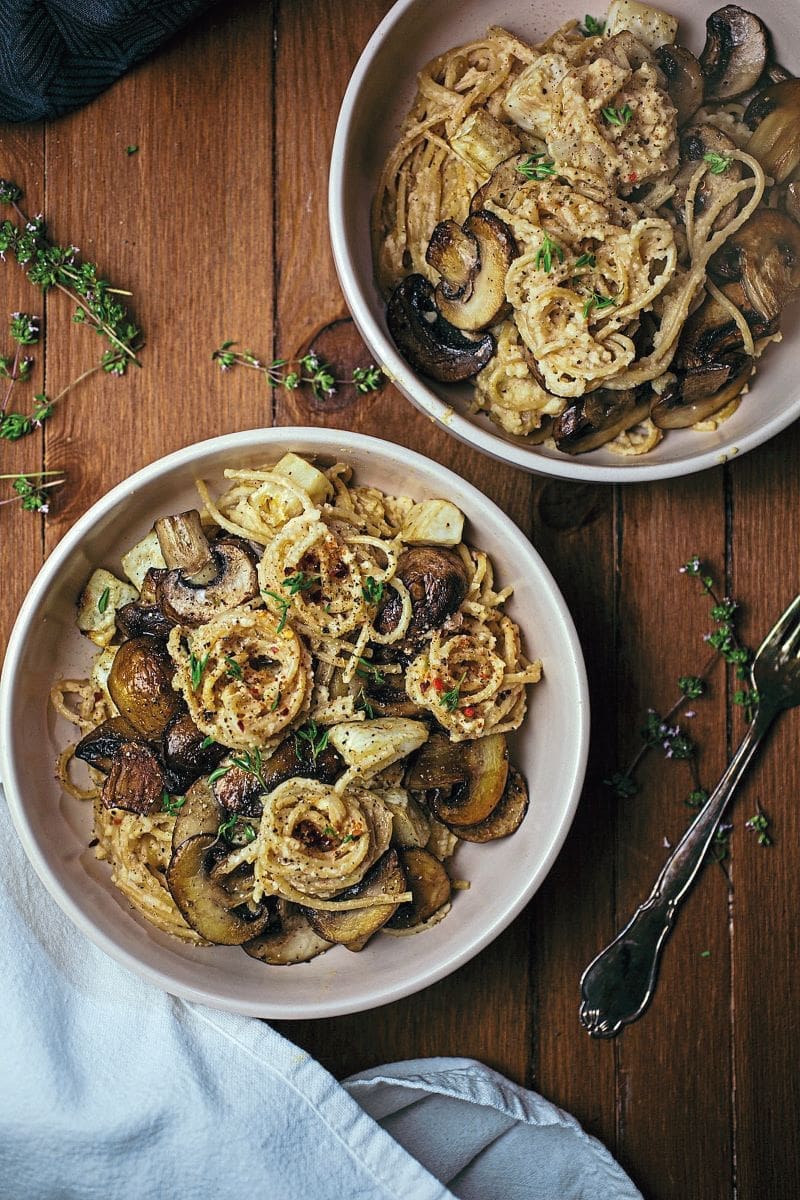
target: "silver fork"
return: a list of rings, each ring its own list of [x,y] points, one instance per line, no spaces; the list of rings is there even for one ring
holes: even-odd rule
[[[619,934],[588,966],[581,979],[582,1003],[580,1009],[580,1022],[593,1038],[611,1038],[642,1015],[653,997],[661,955],[681,904],[694,883],[728,803],[767,730],[780,712],[800,703],[800,599],[798,595],[760,645],[751,667],[751,681],[757,696],[757,708],[747,732],[717,786],[666,861],[651,892]]]

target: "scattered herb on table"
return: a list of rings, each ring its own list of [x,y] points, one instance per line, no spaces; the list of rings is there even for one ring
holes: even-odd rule
[[[212,353],[212,361],[217,361],[224,372],[238,366],[248,367],[261,373],[272,388],[293,391],[308,387],[319,401],[323,402],[333,397],[341,385],[353,385],[359,393],[366,394],[378,391],[386,379],[381,369],[373,365],[363,368],[355,368],[350,378],[338,378],[335,374],[335,368],[312,351],[296,359],[277,358],[267,363],[248,350],[233,350],[237,342],[229,339]]]
[[[16,473],[0,475],[0,480],[9,479],[13,480],[12,488],[16,495],[0,501],[0,505],[19,502],[23,510],[37,512],[45,514],[49,511],[49,499],[48,490],[62,485],[65,481],[63,477],[55,480],[48,479],[44,477],[63,474],[57,471],[40,471],[23,474]]]
[[[702,593],[711,599],[710,615],[715,625],[702,639],[714,651],[699,673],[680,675],[677,681],[678,698],[663,717],[652,709],[648,710],[640,733],[642,744],[626,768],[613,774],[605,782],[621,800],[631,798],[640,791],[635,774],[647,751],[660,748],[666,758],[687,763],[692,775],[692,787],[684,802],[689,808],[698,809],[709,799],[709,792],[701,784],[696,760],[697,747],[678,719],[680,714],[689,719],[697,715],[688,705],[706,694],[709,678],[716,664],[722,661],[732,670],[736,685],[731,694],[732,702],[742,708],[746,720],[752,720],[759,696],[749,683],[749,671],[753,658],[753,652],[741,642],[734,622],[738,606],[735,600],[717,594],[712,576],[705,571],[698,556],[693,556],[679,568],[681,574],[699,581]],[[721,862],[727,857],[731,825],[721,825],[710,851],[716,861]],[[769,821],[760,808],[746,826],[759,834],[758,843],[767,847],[772,840],[767,832]]]
[[[132,321],[126,308],[119,298],[131,294],[112,287],[99,274],[95,264],[81,260],[75,245],[60,246],[49,239],[44,217],[40,214],[30,217],[21,209],[22,189],[12,181],[0,179],[0,204],[12,209],[12,217],[0,220],[0,258],[13,257],[26,274],[28,280],[45,294],[52,290],[61,291],[77,305],[73,320],[77,324],[85,324],[109,344],[98,362],[65,386],[52,399],[43,393],[35,395],[30,414],[8,411],[13,388],[30,378],[34,359],[22,353],[20,348],[38,343],[40,326],[38,318],[26,313],[11,313],[10,333],[16,347],[12,358],[0,357],[0,376],[9,380],[0,409],[0,440],[15,441],[32,433],[51,416],[55,407],[69,392],[98,371],[119,376],[124,375],[131,362],[141,366],[136,355],[143,345],[141,331]],[[58,472],[26,472],[16,476],[15,488],[25,509],[47,514],[49,504],[45,489],[57,486],[62,480],[35,485],[31,479]]]
[[[139,146],[135,144],[130,145],[126,146],[126,153],[129,157],[135,155],[139,150]]]
[[[745,823],[746,828],[756,833],[758,844],[765,847],[773,845],[772,838],[769,833],[770,821],[758,800],[756,803],[756,813]]]

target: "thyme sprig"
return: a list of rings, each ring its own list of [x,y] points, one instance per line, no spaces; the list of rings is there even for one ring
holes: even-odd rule
[[[703,157],[704,161],[709,164],[709,170],[711,174],[720,175],[726,172],[730,167],[733,156],[714,152],[706,152]]]
[[[38,471],[25,474],[6,474],[0,475],[0,480],[13,479],[12,488],[16,495],[0,501],[0,505],[19,503],[24,510],[46,514],[49,510],[49,490],[62,485],[65,481],[64,477],[54,480],[44,477],[63,474],[57,471]]]
[[[609,123],[621,127],[625,127],[631,120],[633,116],[633,112],[629,105],[626,104],[621,107],[605,107],[601,110],[603,118]]]
[[[528,155],[522,163],[517,163],[514,169],[528,181],[542,181],[556,174],[555,164],[553,160],[546,158],[544,152],[539,152]]]
[[[711,599],[710,615],[715,627],[702,638],[713,652],[699,673],[680,675],[677,681],[678,697],[664,716],[651,709],[647,711],[640,733],[642,744],[624,770],[616,772],[604,781],[620,799],[630,798],[640,791],[635,772],[648,751],[659,748],[666,758],[687,763],[692,777],[692,787],[684,802],[690,808],[700,808],[709,799],[709,791],[701,784],[697,763],[697,746],[678,719],[680,714],[691,720],[696,714],[688,705],[706,694],[709,676],[721,659],[731,668],[739,685],[731,693],[732,702],[741,707],[747,720],[752,720],[759,696],[749,683],[749,671],[753,658],[752,651],[740,641],[735,625],[736,601],[717,594],[712,576],[705,571],[699,557],[695,555],[679,568],[680,573],[699,580],[702,594]],[[768,822],[759,809],[746,825],[759,834],[759,845],[772,844],[767,829]],[[726,856],[730,826],[722,828],[722,836],[717,838],[712,848],[715,859],[721,862]]]
[[[589,294],[583,306],[582,313],[584,319],[588,320],[592,310],[603,311],[617,304],[617,298],[613,297],[605,296],[593,289]]]
[[[295,749],[298,760],[303,758],[303,742],[307,744],[311,751],[312,762],[316,764],[318,757],[328,746],[329,734],[329,729],[320,729],[313,719],[304,726],[298,729],[295,734]]]
[[[103,353],[100,366],[107,373],[123,375],[131,363],[141,366],[136,354],[143,345],[140,329],[133,323],[126,308],[118,297],[131,294],[112,287],[100,276],[96,264],[79,259],[79,249],[75,245],[61,246],[49,240],[44,215],[28,217],[18,204],[24,194],[19,186],[9,180],[0,180],[0,203],[12,209],[18,223],[8,218],[0,222],[0,257],[10,253],[25,271],[28,279],[44,293],[54,289],[66,294],[77,306],[73,319],[76,323],[85,324],[108,342],[109,348]]]
[[[271,388],[293,391],[308,387],[319,401],[323,402],[332,398],[341,385],[353,385],[361,395],[379,391],[386,378],[382,370],[373,364],[364,368],[355,368],[349,378],[337,378],[333,366],[312,351],[296,359],[277,358],[265,363],[250,350],[233,350],[238,343],[233,340],[228,340],[212,353],[212,361],[219,362],[221,370],[227,371],[237,366],[247,367],[262,374]]]
[[[605,27],[605,21],[596,19],[593,15],[585,14],[584,23],[579,31],[586,37],[595,36],[599,36],[603,34]]]
[[[553,265],[553,260],[555,256],[562,264],[565,256],[563,248],[545,232],[542,243],[535,257],[535,266],[537,270],[542,270],[546,273],[550,273]]]

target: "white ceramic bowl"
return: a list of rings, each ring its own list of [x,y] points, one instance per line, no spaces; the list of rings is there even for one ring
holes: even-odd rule
[[[329,193],[331,241],[339,279],[350,310],[364,340],[401,392],[421,410],[438,420],[459,439],[500,460],[537,473],[575,480],[620,483],[685,475],[717,465],[768,440],[800,415],[799,316],[797,304],[783,315],[784,343],[768,347],[750,392],[733,417],[722,423],[715,433],[670,430],[658,447],[647,455],[625,459],[604,448],[576,457],[525,444],[524,440],[505,433],[486,416],[468,413],[471,385],[442,385],[418,376],[398,352],[387,330],[384,303],[374,282],[370,244],[370,206],[383,160],[397,139],[400,124],[415,95],[417,71],[435,55],[483,35],[489,25],[500,23],[531,42],[543,39],[562,23],[584,13],[570,0],[398,0],[372,36],[355,69],[343,101],[333,147]],[[800,42],[797,38],[797,0],[763,0],[756,9],[771,31],[779,61],[800,75]],[[680,18],[679,39],[697,54],[705,42],[705,19],[723,0],[662,0],[652,1]],[[606,4],[585,5],[599,15]]]
[[[23,605],[12,634],[0,684],[0,768],[13,821],[27,853],[43,884],[80,929],[113,957],[170,992],[217,1007],[272,1019],[330,1016],[377,1006],[421,989],[463,964],[497,936],[530,899],[552,865],[572,820],[584,776],[589,722],[584,662],[573,624],[555,583],[532,546],[511,521],[481,493],[441,466],[408,450],[359,434],[318,429],[275,428],[237,433],[190,446],[138,472],[93,506],[62,540],[39,573]],[[466,538],[491,553],[499,580],[516,588],[508,610],[523,627],[528,652],[544,659],[545,680],[531,689],[529,717],[512,747],[512,757],[529,780],[532,805],[515,837],[483,846],[463,844],[456,859],[458,874],[472,881],[471,890],[459,893],[447,920],[413,939],[378,938],[360,955],[338,947],[307,964],[280,968],[263,966],[237,948],[187,946],[152,928],[133,912],[89,847],[91,807],[62,794],[52,770],[58,751],[74,737],[74,728],[55,716],[48,703],[49,687],[57,676],[86,677],[94,647],[75,630],[75,600],[92,569],[100,564],[118,572],[120,555],[151,528],[156,517],[196,505],[195,478],[221,486],[223,468],[274,462],[288,449],[352,464],[359,482],[420,499],[448,496],[467,514]]]

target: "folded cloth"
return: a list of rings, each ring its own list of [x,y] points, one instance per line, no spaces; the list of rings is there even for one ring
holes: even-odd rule
[[[0,842],[5,850],[0,885],[0,1009],[4,1015],[0,1054],[0,1189],[3,1200],[139,1200],[143,1197],[288,1200],[494,1200],[642,1200],[639,1194],[606,1150],[565,1113],[472,1060],[434,1059],[378,1067],[339,1084],[318,1063],[263,1022],[213,1010],[169,996],[108,958],[71,925],[28,865],[0,793]]]
[[[196,13],[209,6],[212,0],[0,0],[0,120],[25,121],[58,116],[83,105],[114,82],[125,70],[149,54]]]

